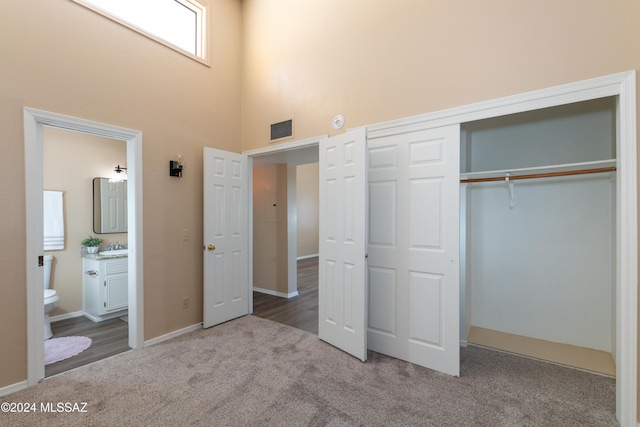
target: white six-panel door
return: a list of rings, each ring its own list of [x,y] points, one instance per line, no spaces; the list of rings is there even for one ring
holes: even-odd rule
[[[247,156],[210,148],[204,148],[204,278],[204,306],[203,327],[210,327],[247,314],[249,310],[248,249],[248,197]]]
[[[459,376],[459,125],[398,134],[368,141],[369,229],[368,260],[369,296],[368,342],[369,349],[452,375]]]
[[[320,208],[319,225],[319,286],[318,290],[319,318],[319,338],[364,361],[367,357],[366,305],[366,226],[366,130],[362,128],[322,141],[319,148],[319,171],[320,175],[319,204]]]

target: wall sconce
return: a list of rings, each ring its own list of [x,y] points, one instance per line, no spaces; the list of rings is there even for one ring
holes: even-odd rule
[[[125,180],[126,176],[126,172],[125,172],[127,168],[121,167],[120,168],[119,163],[114,170],[115,173],[114,173],[110,179],[111,182],[121,182]]]
[[[178,155],[177,157],[176,155],[176,160],[170,160],[169,163],[169,175],[171,176],[178,177],[182,177],[183,165],[183,157],[182,155]]]

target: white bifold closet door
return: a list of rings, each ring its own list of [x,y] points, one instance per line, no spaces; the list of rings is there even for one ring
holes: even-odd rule
[[[409,132],[368,140],[369,229],[368,258],[369,295],[368,343],[369,349],[455,376],[459,375],[459,166],[460,132],[459,124],[419,131]]]
[[[359,128],[321,142],[319,150],[319,167],[320,171],[319,196],[320,213],[319,218],[319,277],[318,294],[319,316],[319,338],[364,361],[367,359],[367,314],[366,247],[366,132],[364,128]]]

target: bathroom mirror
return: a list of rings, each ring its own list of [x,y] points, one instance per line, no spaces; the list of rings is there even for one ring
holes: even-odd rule
[[[93,229],[96,234],[119,233],[127,233],[127,181],[113,181],[107,178],[97,178],[93,179]]]

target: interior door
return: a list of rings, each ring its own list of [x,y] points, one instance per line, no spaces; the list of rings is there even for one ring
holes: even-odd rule
[[[210,148],[204,148],[204,237],[204,314],[203,326],[207,328],[249,313],[248,246],[248,199],[247,156]]]
[[[369,225],[368,263],[369,267],[369,318],[368,331],[369,349],[452,375],[459,376],[459,154],[460,144],[459,124],[432,129],[401,133],[368,141]]]
[[[366,263],[365,257],[366,243],[366,137],[365,128],[360,128],[321,142],[319,150],[319,169],[320,179],[319,202],[320,209],[319,226],[319,286],[318,290],[319,318],[319,338],[364,361],[367,357],[367,343],[366,324],[367,308]]]

